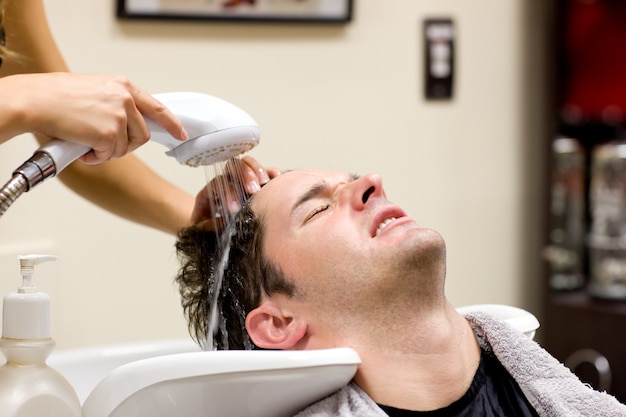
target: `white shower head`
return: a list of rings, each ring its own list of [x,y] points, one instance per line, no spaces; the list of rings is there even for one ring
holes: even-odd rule
[[[260,139],[260,130],[258,125],[248,114],[238,107],[224,100],[205,94],[193,92],[174,92],[153,95],[180,119],[190,137],[186,141],[175,140],[165,129],[148,119],[146,120],[151,133],[151,140],[160,143],[168,148],[167,155],[175,158],[179,163],[192,166],[208,165],[234,157],[248,151],[258,144]]]

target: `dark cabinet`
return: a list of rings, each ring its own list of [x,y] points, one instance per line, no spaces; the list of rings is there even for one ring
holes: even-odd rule
[[[559,167],[551,146],[549,211],[552,217],[546,240],[551,251],[542,318],[541,343],[553,355],[568,366],[582,379],[598,389],[607,391],[626,404],[626,297],[621,289],[626,288],[626,175],[615,177],[620,183],[608,197],[594,200],[598,195],[594,179],[594,155],[598,155],[598,147],[608,143],[626,143],[626,31],[626,2],[610,0],[583,1],[579,0],[557,0],[558,8],[555,19],[554,84],[555,93],[554,114],[555,126],[552,140],[564,137],[575,139],[582,149],[584,174],[581,180],[583,214],[579,206],[564,197],[578,196],[571,180],[571,172]],[[558,169],[570,175],[555,187],[555,175]],[[616,164],[617,170],[626,172],[625,165]],[[562,206],[555,208],[555,202],[570,205]],[[605,257],[607,248],[614,252]],[[576,228],[582,223],[582,233]],[[601,185],[600,192],[608,188]]]
[[[595,299],[584,290],[572,292],[552,293],[548,294],[543,326],[543,345],[550,353],[570,367],[582,380],[591,384],[594,388],[606,391],[614,395],[622,402],[626,403],[626,303]]]

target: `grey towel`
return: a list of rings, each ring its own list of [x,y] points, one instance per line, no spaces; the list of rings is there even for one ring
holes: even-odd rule
[[[473,313],[466,317],[472,326],[482,347],[493,353],[519,384],[531,404],[542,417],[573,416],[604,417],[626,417],[626,406],[620,403],[612,396],[603,392],[596,391],[582,382],[567,368],[536,343],[525,336],[505,322],[495,319],[484,313]]]
[[[605,393],[596,391],[584,384],[570,371],[536,343],[508,324],[483,313],[472,313],[465,316],[474,330],[482,348],[493,353],[516,380],[531,403],[541,417],[626,417],[626,406],[620,403],[613,397]],[[366,393],[352,382],[332,395],[316,403],[299,413],[295,417],[385,417],[386,415]]]

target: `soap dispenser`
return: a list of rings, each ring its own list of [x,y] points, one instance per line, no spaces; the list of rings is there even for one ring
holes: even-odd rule
[[[50,299],[48,295],[37,290],[32,281],[35,265],[44,262],[56,260],[56,256],[42,255],[25,255],[19,256],[22,279],[22,284],[17,291],[6,294],[3,301],[2,337],[0,339],[0,350],[6,358],[6,364],[0,367],[0,408],[2,417],[33,417],[37,416],[60,417],[82,417],[82,412],[80,402],[75,391],[69,382],[57,371],[47,365],[46,360],[56,345],[50,335]]]

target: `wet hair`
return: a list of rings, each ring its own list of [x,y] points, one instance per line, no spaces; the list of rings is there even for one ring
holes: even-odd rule
[[[220,350],[253,349],[257,348],[249,339],[245,326],[245,318],[250,311],[259,306],[264,297],[277,293],[293,296],[295,292],[295,287],[278,267],[268,260],[264,253],[262,243],[264,234],[263,223],[251,209],[249,201],[243,204],[242,208],[223,232],[218,233],[191,226],[180,231],[175,246],[181,265],[175,280],[179,287],[181,302],[188,324],[189,332],[193,339],[203,346],[208,337],[213,339],[213,347]],[[225,265],[221,291],[218,295],[218,313],[222,315],[215,335],[208,335],[211,310],[211,301],[218,290],[216,276],[223,253],[222,246],[228,249],[228,261]],[[229,244],[221,244],[220,237],[232,235]]]

